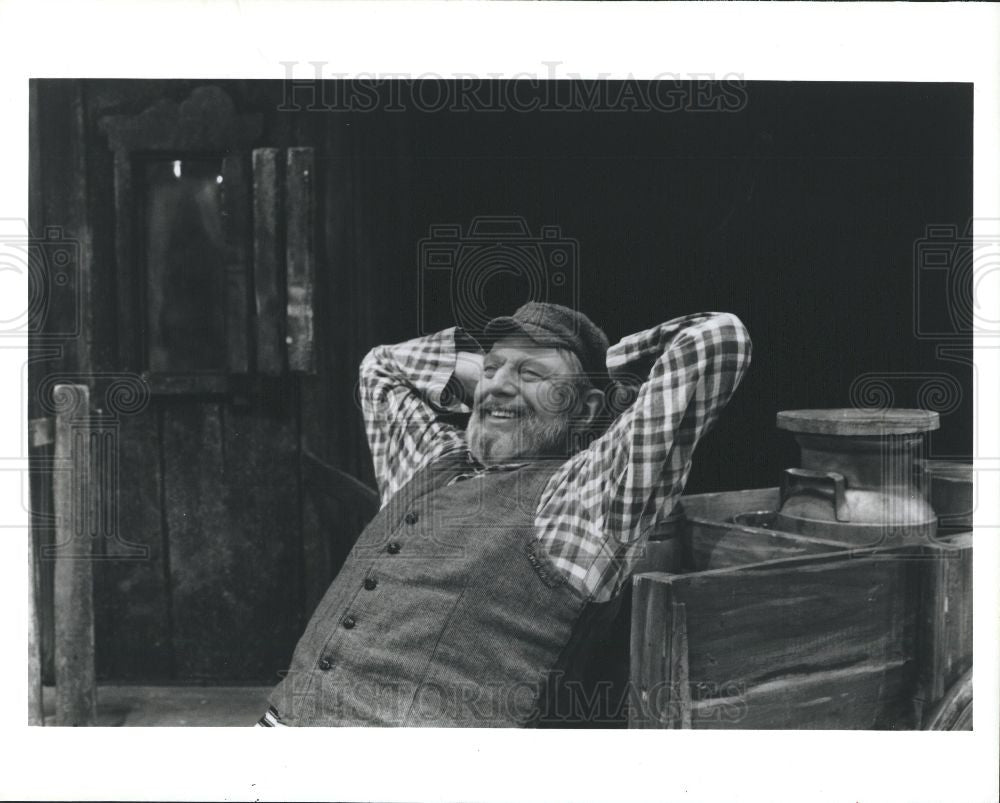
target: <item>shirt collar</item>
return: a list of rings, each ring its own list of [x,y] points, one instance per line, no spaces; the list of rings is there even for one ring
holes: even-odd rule
[[[478,472],[509,470],[520,468],[528,464],[527,462],[505,463],[499,463],[488,466],[484,465],[473,456],[471,451],[467,450],[466,455],[468,463]]]

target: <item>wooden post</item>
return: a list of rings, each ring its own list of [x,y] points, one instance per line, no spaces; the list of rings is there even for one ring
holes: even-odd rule
[[[56,417],[55,460],[53,478],[56,519],[55,570],[55,651],[56,725],[93,725],[96,718],[96,690],[94,642],[92,504],[96,490],[90,462],[89,392],[87,387],[78,385],[57,385],[53,394],[59,410]]]
[[[42,495],[33,485],[28,547],[29,551],[29,669],[28,718],[29,725],[44,726],[42,663],[42,624],[40,618],[41,605],[39,600],[41,568],[39,563],[40,553],[39,535],[36,527],[38,519],[44,517],[45,511],[41,503]],[[39,450],[54,443],[54,421],[50,418],[29,419],[29,446],[33,458],[37,458]],[[39,484],[42,474],[36,471],[30,477],[33,484]]]
[[[28,721],[29,725],[44,725],[44,719],[42,701],[42,690],[40,638],[37,604],[36,557],[33,531],[29,536],[29,676]]]

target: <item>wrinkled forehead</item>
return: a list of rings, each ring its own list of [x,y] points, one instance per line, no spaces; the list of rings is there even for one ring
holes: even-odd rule
[[[566,352],[555,347],[540,345],[523,334],[512,334],[497,340],[486,354],[486,359],[517,362],[528,360],[538,361],[555,369],[566,371],[571,370],[572,366]]]

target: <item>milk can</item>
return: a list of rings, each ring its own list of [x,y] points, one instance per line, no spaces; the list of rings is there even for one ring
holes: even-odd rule
[[[938,518],[938,526],[939,536],[943,533],[955,534],[972,530],[974,501],[973,465],[968,462],[949,460],[918,460],[918,476],[928,489],[930,502]]]
[[[777,428],[793,433],[801,448],[801,467],[786,469],[782,480],[780,509],[774,523],[774,528],[859,546],[873,546],[892,541],[902,543],[935,537],[938,522],[925,489],[917,480],[914,463],[922,456],[924,434],[940,427],[937,412],[912,409],[846,409],[785,410],[777,414]]]

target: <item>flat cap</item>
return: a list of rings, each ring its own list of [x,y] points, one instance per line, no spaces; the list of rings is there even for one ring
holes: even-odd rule
[[[606,354],[610,343],[604,331],[582,313],[558,304],[531,301],[521,306],[513,315],[495,318],[486,325],[483,345],[487,350],[500,338],[513,334],[522,334],[540,346],[566,348],[577,355],[585,372],[596,386],[600,387],[607,383]]]

